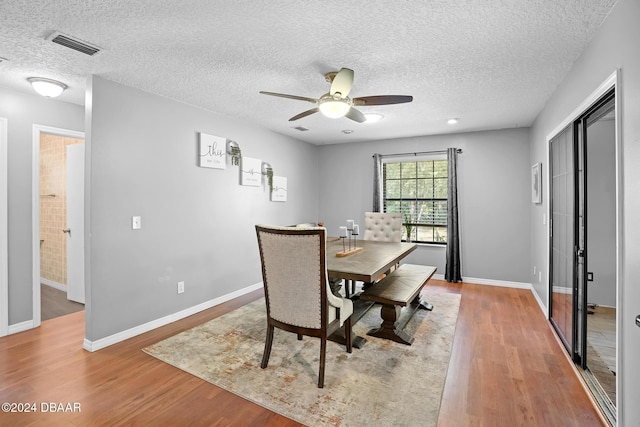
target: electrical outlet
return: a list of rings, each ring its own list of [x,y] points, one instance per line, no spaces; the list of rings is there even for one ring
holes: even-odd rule
[[[180,294],[184,292],[184,285],[185,285],[184,281],[179,281],[177,285],[177,293]]]

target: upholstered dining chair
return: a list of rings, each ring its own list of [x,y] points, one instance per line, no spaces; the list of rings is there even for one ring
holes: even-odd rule
[[[389,213],[365,212],[365,229],[363,238],[366,240],[392,242],[400,242],[402,234],[402,215],[399,213]]]
[[[365,219],[364,240],[390,242],[401,242],[402,234],[402,215],[398,213],[365,212]],[[356,292],[356,283],[352,281],[350,282],[345,280],[345,295],[348,297]],[[363,288],[370,286],[370,283],[364,283]],[[377,279],[379,280],[385,276],[384,274]]]
[[[327,338],[344,325],[347,351],[351,354],[351,316],[353,312],[353,304],[351,300],[334,295],[329,288],[327,277],[326,256],[326,229],[322,227],[282,227],[262,225],[256,225],[257,236],[261,260],[267,315],[267,333],[261,367],[267,368],[272,346],[275,327],[297,334],[299,340],[305,335],[320,338],[320,354],[318,388],[324,387],[324,380]]]

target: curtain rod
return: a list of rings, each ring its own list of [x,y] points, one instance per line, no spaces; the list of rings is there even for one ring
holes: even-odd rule
[[[425,154],[439,154],[443,153],[446,154],[448,150],[435,150],[433,151],[412,152],[406,153],[400,153],[384,155],[381,155],[382,158],[395,157],[413,155],[415,156]],[[463,152],[462,149],[457,149],[457,153],[460,154]]]

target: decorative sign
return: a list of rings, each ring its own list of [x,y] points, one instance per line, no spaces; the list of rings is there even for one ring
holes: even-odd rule
[[[271,194],[271,201],[276,202],[287,202],[287,178],[280,176],[273,176],[273,186]]]
[[[261,180],[262,176],[261,172],[262,164],[261,160],[253,158],[243,156],[241,160],[241,185],[250,186],[261,186]]]
[[[199,136],[199,151],[200,149],[199,166],[201,167],[222,169],[226,169],[226,138],[200,133]]]
[[[541,185],[542,187],[541,164],[537,163],[532,166],[532,202],[536,204],[542,203],[542,190]]]

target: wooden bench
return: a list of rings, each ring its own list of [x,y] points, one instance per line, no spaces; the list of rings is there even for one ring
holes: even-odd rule
[[[405,326],[419,308],[431,310],[433,306],[421,300],[419,293],[436,271],[435,267],[407,264],[403,264],[383,279],[368,288],[360,295],[360,299],[381,304],[381,311],[382,323],[380,328],[369,330],[368,335],[392,340],[404,344],[411,345],[414,338],[404,331]],[[402,314],[402,318],[400,318],[403,307],[407,307]]]

